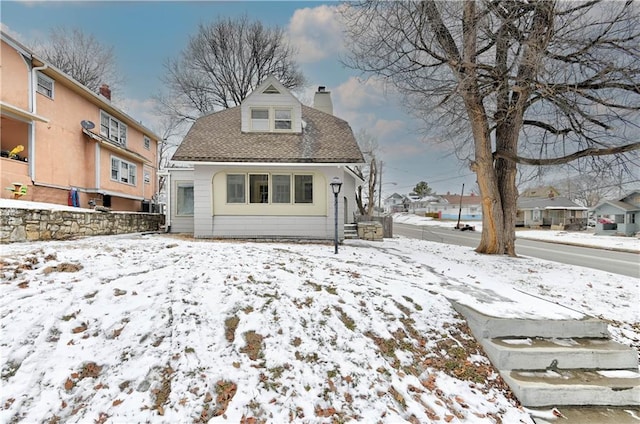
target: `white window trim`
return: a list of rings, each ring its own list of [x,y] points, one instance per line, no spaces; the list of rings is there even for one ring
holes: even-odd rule
[[[143,146],[146,150],[150,150],[151,140],[149,137],[145,136],[143,138]]]
[[[293,133],[295,125],[294,124],[294,115],[292,107],[282,106],[253,106],[249,108],[249,112],[248,116],[250,127],[250,131],[255,132],[265,132],[288,133]],[[252,114],[254,110],[268,110],[268,129],[254,129]],[[278,121],[290,121],[291,127],[287,129],[277,129],[275,124],[276,120],[276,111],[288,111],[290,115],[290,119],[288,120],[278,119]]]
[[[115,118],[106,112],[102,110],[100,112],[100,134],[108,139],[112,142],[121,146],[126,147],[126,144],[128,136],[128,128],[126,124],[119,120]],[[109,124],[107,130],[107,135],[103,130],[103,117],[109,119]],[[113,128],[113,124],[116,124],[118,129],[118,135],[114,137],[111,133]],[[124,130],[124,140],[122,140],[122,133]]]
[[[137,186],[137,165],[133,163],[120,158],[116,156],[111,155],[110,168],[110,177],[111,181],[115,181],[122,184],[126,184],[132,186]],[[126,164],[127,172],[127,181],[122,181],[122,174],[123,164]],[[116,160],[118,164],[117,169],[117,178],[113,178],[113,164]],[[133,182],[129,181],[132,179],[134,180]]]
[[[36,91],[46,97],[52,99],[54,99],[55,87],[55,80],[54,80],[48,76],[40,72],[37,72],[36,79]],[[40,89],[40,85],[39,81],[41,77],[44,81],[51,83],[51,95],[46,94],[48,93],[43,93]]]
[[[180,213],[183,211],[179,211],[179,202],[178,195],[179,197],[180,188],[190,188],[194,191],[194,186],[193,182],[189,181],[176,181],[176,197],[175,201],[176,205],[176,216],[194,216],[194,210],[190,213]],[[194,204],[192,205],[192,209],[195,209],[195,202],[195,198],[191,200],[193,200]]]

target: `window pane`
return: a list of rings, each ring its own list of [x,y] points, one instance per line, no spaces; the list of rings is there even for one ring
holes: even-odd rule
[[[290,203],[291,179],[289,175],[273,175],[273,195],[273,203]]]
[[[252,109],[251,112],[251,118],[254,119],[267,119],[269,118],[268,113],[268,109]]]
[[[118,160],[114,158],[112,158],[111,163],[111,178],[115,180],[119,180],[119,170],[120,166]]]
[[[129,182],[128,178],[129,176],[128,163],[124,162],[121,162],[121,182]]]
[[[245,203],[245,174],[237,174],[235,175],[227,175],[227,203]]]
[[[255,131],[269,131],[269,109],[251,109],[251,129]]]
[[[250,203],[268,203],[269,200],[268,195],[268,175],[258,174],[260,175],[249,175],[250,193]]]
[[[179,183],[177,186],[177,190],[176,209],[177,215],[193,215],[194,207],[194,193],[193,184],[187,183]]]
[[[291,118],[291,110],[281,110],[275,110],[275,129],[292,129]]]
[[[106,136],[104,137],[109,137],[110,120],[108,116],[106,114],[102,113],[101,114],[101,127],[100,131],[101,135]]]
[[[313,175],[295,175],[295,203],[313,203]]]
[[[110,119],[110,138],[113,140],[118,141],[119,131],[118,126],[118,122],[112,119]]]
[[[137,169],[136,165],[130,164],[129,167],[129,183],[135,185],[136,183],[136,177]]]
[[[120,139],[119,138],[120,144],[124,145],[126,144],[127,132],[127,128],[125,124],[119,123],[119,127],[120,129],[119,133]]]

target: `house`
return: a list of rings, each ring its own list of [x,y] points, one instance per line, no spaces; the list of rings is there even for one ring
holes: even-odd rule
[[[364,160],[349,124],[333,115],[330,93],[320,86],[314,98],[314,107],[303,106],[278,80],[270,76],[238,106],[200,117],[193,125],[172,157],[172,161],[183,169],[168,169],[170,193],[167,207],[169,215],[168,225],[171,232],[187,232],[201,238],[281,238],[333,240],[335,231],[334,204],[338,204],[339,239],[344,237],[343,224],[352,222],[355,210],[355,194],[357,178],[349,166],[363,164]],[[335,198],[329,183],[336,177],[343,181],[340,193]]]
[[[534,197],[539,198],[552,196],[555,197],[562,195],[555,187],[551,186],[542,186],[538,187],[529,188],[520,193],[519,197],[523,198],[524,197]]]
[[[628,236],[632,236],[640,231],[640,190],[636,190],[627,194],[623,197],[617,200],[605,200],[599,203],[593,210],[597,218],[613,216],[612,223],[602,219],[596,219],[595,234],[619,234]]]
[[[463,220],[482,221],[482,210],[481,197],[473,193],[467,196],[447,193],[446,195],[442,195],[436,200],[429,202],[427,208],[427,213],[437,213],[441,219],[456,220],[459,218]]]
[[[408,207],[410,202],[409,198],[394,192],[393,194],[386,198],[383,202],[385,212],[392,213],[400,212],[404,212],[408,211]]]
[[[528,197],[519,196],[517,203],[517,207],[516,226],[533,227],[549,226],[554,228],[571,229],[586,229],[588,208],[579,205],[564,197],[557,196],[552,192],[548,192],[548,195],[541,197]]]
[[[32,201],[88,207],[93,204],[123,211],[140,211],[148,207],[157,190],[157,141],[159,137],[111,103],[109,86],[103,85],[99,93],[93,92],[40,57],[2,31],[0,52],[2,67],[0,101],[1,129],[0,150],[2,198],[14,198],[18,187],[21,194],[19,198]]]

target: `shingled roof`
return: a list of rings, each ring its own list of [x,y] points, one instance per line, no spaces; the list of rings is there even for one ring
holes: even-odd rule
[[[239,106],[213,113],[199,118],[193,125],[172,157],[173,161],[208,162],[324,163],[363,163],[364,159],[348,123],[334,116],[304,105],[302,105],[302,119],[305,124],[301,133],[241,132],[241,110]]]

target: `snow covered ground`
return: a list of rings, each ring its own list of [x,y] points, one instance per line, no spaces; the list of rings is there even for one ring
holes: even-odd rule
[[[571,232],[565,231],[543,230],[519,230],[515,233],[517,238],[529,239],[547,241],[605,248],[610,249],[622,249],[631,251],[640,252],[640,239],[633,237],[594,235],[592,228],[587,230]],[[406,213],[395,214],[393,218],[394,222],[425,226],[438,226],[454,228],[457,222],[451,221],[441,221]],[[482,231],[482,223],[478,221],[461,221],[461,225],[467,224],[475,227],[476,231]]]
[[[334,256],[332,244],[266,243],[208,241],[158,234],[134,234],[45,242],[2,245],[0,297],[0,422],[161,422],[324,423],[349,421],[370,422],[532,423],[530,417],[516,404],[445,297],[453,297],[506,316],[548,316],[558,313],[557,303],[570,307],[569,314],[591,314],[608,320],[614,340],[640,348],[639,279],[534,259],[482,256],[467,248],[401,238],[372,242],[348,240]],[[524,291],[552,301],[534,305],[517,303]]]

